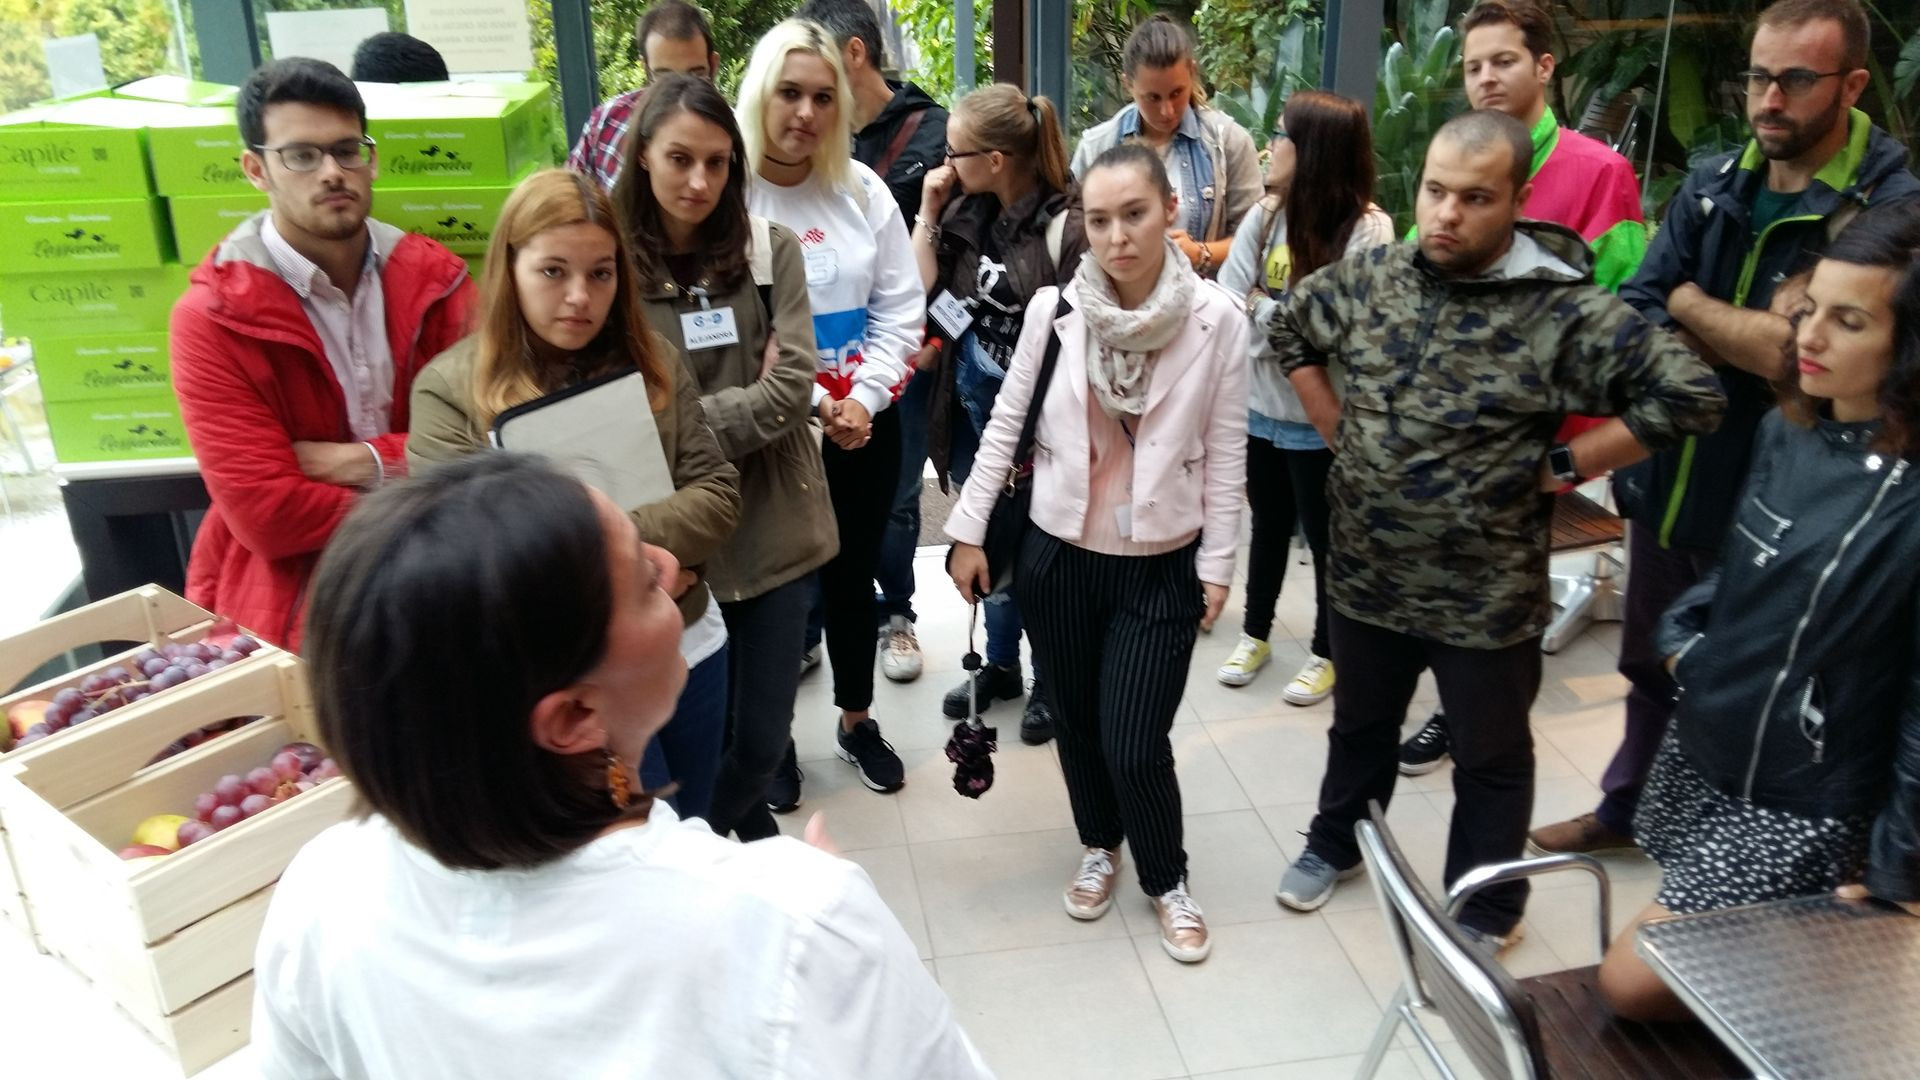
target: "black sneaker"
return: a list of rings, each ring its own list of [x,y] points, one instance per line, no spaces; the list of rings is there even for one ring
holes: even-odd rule
[[[767,784],[765,798],[768,809],[774,813],[785,814],[797,810],[801,801],[801,786],[804,775],[798,766],[794,742],[789,740],[783,761]]]
[[[1419,731],[1400,746],[1397,770],[1404,775],[1420,775],[1431,772],[1444,763],[1449,754],[1449,733],[1446,717],[1437,709]]]
[[[837,752],[842,759],[855,766],[862,782],[874,792],[888,793],[899,790],[904,784],[904,766],[898,755],[880,734],[880,729],[872,718],[861,721],[851,732],[838,725]]]
[[[1025,709],[1020,728],[1021,741],[1029,745],[1043,745],[1054,737],[1054,720],[1049,706],[1043,694],[1041,681],[1037,677],[1028,693]]]
[[[1021,666],[1017,663],[1008,668],[992,664],[983,665],[972,677],[978,679],[977,706],[978,712],[984,714],[995,700],[1012,700],[1020,697],[1026,691]],[[943,699],[943,713],[947,718],[958,719],[968,716],[969,683],[965,679],[956,688],[948,692]]]

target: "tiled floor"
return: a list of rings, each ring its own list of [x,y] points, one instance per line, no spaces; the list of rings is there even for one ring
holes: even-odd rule
[[[1304,916],[1278,907],[1271,894],[1286,859],[1298,853],[1318,785],[1332,703],[1301,709],[1282,703],[1278,691],[1305,654],[1297,637],[1311,629],[1311,585],[1304,566],[1294,565],[1280,605],[1275,662],[1251,687],[1220,687],[1212,673],[1232,647],[1240,615],[1238,588],[1216,633],[1199,641],[1174,738],[1186,812],[1192,888],[1214,931],[1214,955],[1200,965],[1180,965],[1161,952],[1146,899],[1129,887],[1105,919],[1081,924],[1062,913],[1059,895],[1078,853],[1055,751],[1018,743],[1016,705],[1002,704],[988,714],[1004,734],[994,788],[976,803],[954,794],[942,748],[950,730],[938,700],[959,678],[967,621],[933,554],[919,560],[921,632],[928,670],[916,684],[880,684],[874,713],[908,765],[908,784],[894,797],[869,793],[831,752],[830,674],[823,669],[803,681],[794,728],[806,777],[803,810],[782,821],[796,835],[812,812],[824,812],[832,839],[866,869],[953,1000],[967,1030],[1002,1077],[1055,1080],[1195,1077],[1282,1080],[1351,1076],[1391,994],[1397,972],[1368,889],[1349,886],[1320,912]],[[31,955],[17,937],[0,931],[0,1000],[15,1003],[4,1039],[8,1076],[176,1076],[130,1021],[50,959]],[[1540,768],[1534,821],[1541,824],[1590,809],[1619,728],[1624,683],[1614,672],[1618,625],[1599,625],[1547,663],[1535,723]],[[1540,882],[1530,907],[1525,940],[1508,954],[1508,967],[1522,976],[1594,962],[1592,897],[1582,878],[1563,875]],[[1430,888],[1437,888],[1452,796],[1448,769],[1402,782],[1389,821]],[[1657,888],[1657,869],[1636,856],[1608,859],[1616,920],[1639,910]],[[1397,1079],[1436,1075],[1404,1034],[1381,1075]],[[248,1075],[244,1051],[203,1074],[209,1078]],[[1431,710],[1434,689],[1423,680],[1408,731]]]

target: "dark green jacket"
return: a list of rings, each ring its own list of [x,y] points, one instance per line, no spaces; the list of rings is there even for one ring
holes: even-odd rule
[[[1327,495],[1332,507],[1329,600],[1349,618],[1446,644],[1490,650],[1540,635],[1549,619],[1548,544],[1552,499],[1538,490],[1541,466],[1565,415],[1620,416],[1643,445],[1662,448],[1691,433],[1713,430],[1725,403],[1711,372],[1692,352],[1591,281],[1591,254],[1577,233],[1557,224],[1522,220],[1509,253],[1481,278],[1443,278],[1411,244],[1386,245],[1335,263],[1302,280],[1274,310],[1267,327],[1275,356],[1286,372],[1335,361],[1342,408]]]

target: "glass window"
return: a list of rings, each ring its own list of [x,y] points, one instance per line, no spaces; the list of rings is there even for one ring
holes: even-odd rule
[[[161,73],[186,74],[190,43],[182,8],[186,0],[100,0],[54,5],[31,0],[0,0],[0,111],[9,111],[53,96],[45,43],[47,39],[92,35],[97,39],[100,63],[108,86]]]

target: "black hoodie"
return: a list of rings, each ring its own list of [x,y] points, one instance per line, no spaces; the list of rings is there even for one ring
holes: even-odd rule
[[[853,158],[878,171],[892,192],[910,231],[914,216],[919,213],[925,172],[944,163],[948,112],[914,84],[890,81],[888,85],[894,92],[893,96],[873,120],[853,136]],[[882,171],[879,165],[903,124],[915,113],[923,114],[917,128],[889,167]]]

